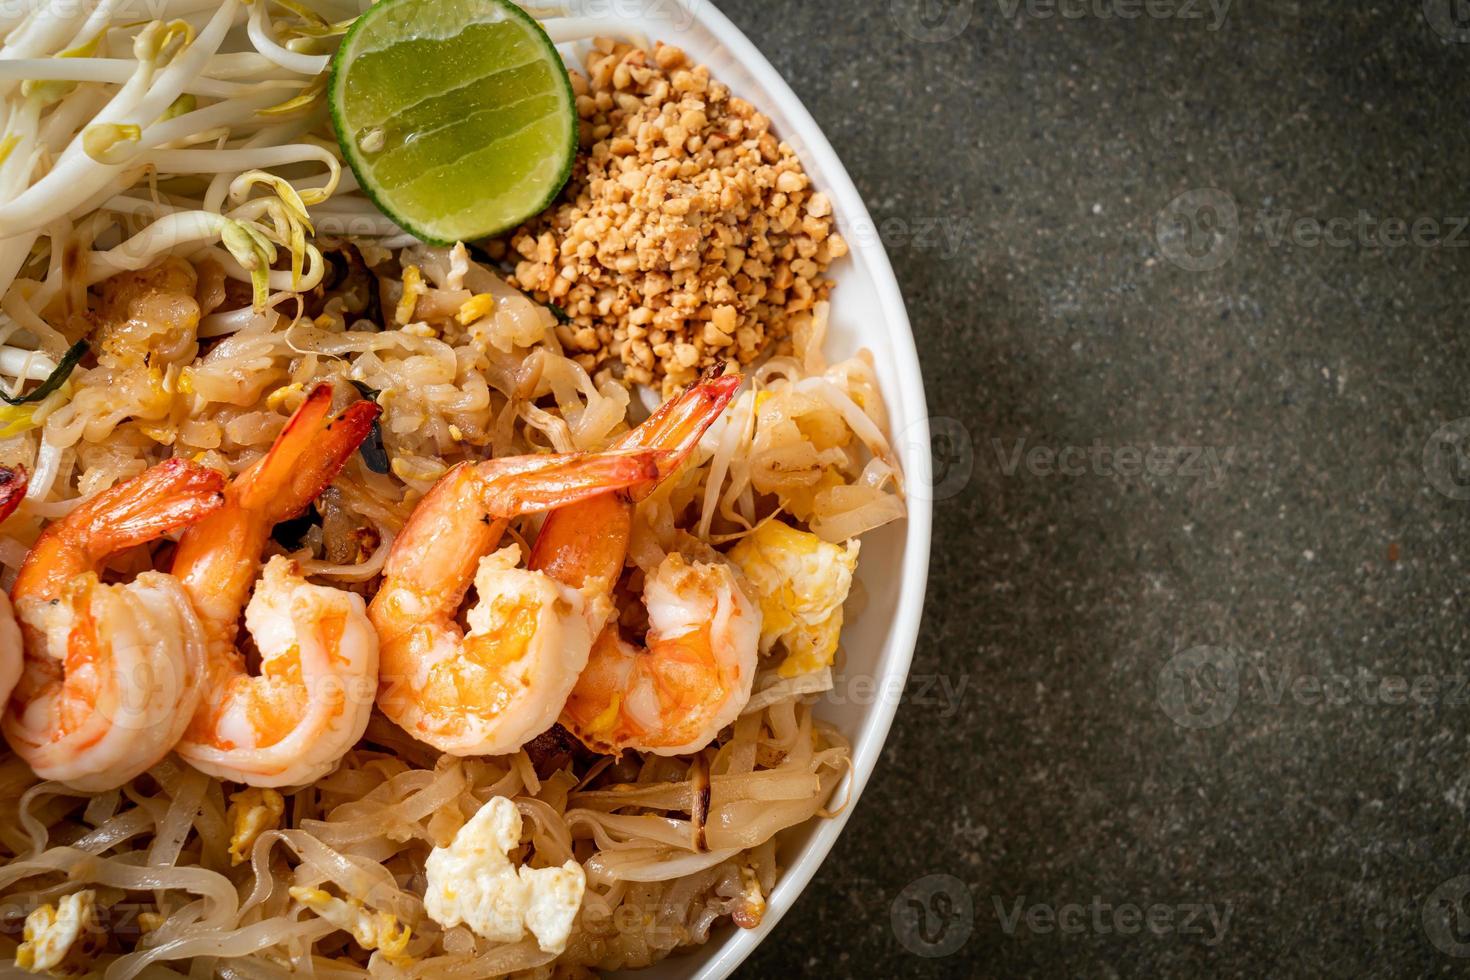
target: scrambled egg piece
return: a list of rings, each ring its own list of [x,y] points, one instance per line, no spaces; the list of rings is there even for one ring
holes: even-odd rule
[[[474,294],[469,300],[462,303],[456,315],[457,322],[463,326],[468,326],[488,315],[494,309],[495,303],[493,295],[488,293]]]
[[[557,868],[534,869],[513,866],[506,855],[520,843],[522,820],[512,800],[495,796],[464,825],[448,847],[435,847],[427,860],[427,890],[424,901],[428,915],[447,929],[465,923],[477,934],[492,941],[516,942],[529,930],[544,952],[559,954],[564,951],[585,891],[585,871],[572,860]]]
[[[396,916],[385,912],[369,910],[357,899],[346,900],[338,898],[319,888],[291,887],[289,891],[290,896],[324,920],[350,934],[364,950],[377,950],[394,965],[406,963],[410,958],[404,953],[412,934],[409,926],[400,924]]]
[[[268,395],[266,401],[267,408],[272,411],[279,411],[284,407],[293,413],[305,399],[305,385],[298,382],[277,388]]]
[[[407,324],[412,320],[418,300],[428,290],[418,266],[410,265],[403,270],[402,280],[403,292],[395,310],[394,319],[400,324]]]
[[[48,973],[60,967],[84,933],[95,927],[95,891],[85,890],[61,898],[58,907],[48,904],[41,906],[28,915],[24,924],[23,941],[16,950],[15,963],[20,968],[33,973]]]
[[[766,654],[779,639],[788,651],[778,670],[781,677],[793,677],[820,670],[832,663],[843,622],[843,605],[847,598],[858,556],[859,541],[849,541],[845,547],[823,541],[815,534],[799,531],[777,520],[769,520],[739,542],[728,554],[757,590],[763,620],[761,650]]]
[[[284,810],[284,799],[277,790],[249,787],[232,795],[228,815],[234,827],[229,849],[232,865],[238,865],[246,861],[255,842],[262,833],[276,828]]]

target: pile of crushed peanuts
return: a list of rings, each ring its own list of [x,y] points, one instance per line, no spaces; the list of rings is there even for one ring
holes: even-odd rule
[[[847,243],[833,229],[832,205],[824,193],[815,192],[792,148],[772,135],[769,119],[671,46],[657,45],[653,53],[600,38],[586,59],[586,76],[572,72],[583,150],[568,185],[557,203],[512,234],[502,256],[514,262],[513,284],[566,313],[557,333],[566,351],[591,372],[621,362],[620,374],[629,382],[660,387],[666,395],[713,366],[748,363],[773,346],[782,350],[798,320],[828,295],[832,282],[823,275],[832,261],[848,253]]]

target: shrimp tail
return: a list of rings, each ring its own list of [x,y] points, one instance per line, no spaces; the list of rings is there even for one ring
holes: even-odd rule
[[[532,548],[527,567],[545,571],[558,581],[581,590],[589,582],[612,583],[623,568],[632,522],[633,504],[649,495],[659,483],[670,476],[696,448],[700,439],[725,410],[743,381],[739,374],[703,380],[690,386],[682,395],[661,405],[644,423],[622,436],[613,447],[618,450],[655,449],[663,450],[656,478],[625,490],[584,501],[575,506],[550,512]]]
[[[668,464],[668,453],[654,450],[624,451],[565,457],[547,457],[548,463],[531,467],[509,466],[504,474],[487,472],[488,479],[483,488],[483,498],[488,512],[496,517],[507,518],[565,506],[595,495],[632,487],[656,478]]]
[[[520,555],[493,555],[510,518],[591,498],[654,479],[667,462],[664,453],[646,450],[562,456],[534,455],[462,463],[446,473],[422,499],[395,540],[383,571],[383,582],[367,612],[380,642],[378,705],[389,718],[416,737],[457,756],[510,753],[552,725],[585,664],[593,635],[579,596],[542,575],[515,568]],[[472,585],[479,599],[460,621],[460,606]]]
[[[482,558],[499,542],[511,518],[582,500],[653,478],[658,471],[660,453],[646,451],[631,453],[606,453],[582,455],[530,455],[459,464],[446,473],[421,501],[396,540],[383,572],[386,582],[403,585],[415,595],[433,595],[435,602],[450,610],[457,608],[468,590]],[[418,626],[421,615],[398,615],[397,587],[383,586],[369,610],[382,637],[388,642]]]
[[[173,458],[149,469],[140,475],[99,493],[78,508],[75,525],[85,528],[91,560],[99,561],[116,552],[155,540],[165,534],[193,524],[218,508],[223,502],[224,476],[218,472],[181,458]],[[32,557],[41,549],[32,549]]]
[[[28,474],[23,466],[11,467],[0,467],[0,522],[6,520],[17,508],[25,497],[28,485]]]
[[[533,545],[527,564],[528,568],[545,572],[557,581],[581,591],[591,583],[609,587],[622,570],[632,529],[633,506],[623,493],[608,493],[571,507],[549,513]]]
[[[645,422],[622,437],[614,448],[626,450],[641,449],[659,449],[667,452],[657,480],[635,488],[629,493],[634,501],[643,499],[664,479],[671,475],[695,449],[706,431],[720,416],[738,391],[743,379],[738,373],[721,377],[707,378],[690,386],[682,395],[663,404]]]
[[[287,424],[265,457],[235,481],[233,489],[243,507],[259,513],[272,525],[297,516],[323,492],[369,434],[380,413],[379,407],[372,401],[361,401],[353,404],[333,420],[330,415],[333,389],[329,382],[315,387]]]
[[[216,511],[224,503],[224,475],[181,458],[172,458],[98,494],[81,504],[63,521],[53,523],[41,535],[26,556],[12,589],[12,599],[28,596],[54,597],[59,594],[76,575],[91,571],[111,554],[152,541],[170,532],[194,524]]]

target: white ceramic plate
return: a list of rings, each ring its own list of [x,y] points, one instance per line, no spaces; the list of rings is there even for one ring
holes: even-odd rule
[[[836,360],[864,347],[873,352],[890,415],[891,432],[904,467],[908,492],[908,520],[863,537],[858,576],[869,600],[862,614],[850,620],[843,633],[844,675],[818,706],[819,715],[839,727],[854,743],[853,769],[836,798],[849,797],[848,807],[836,819],[811,821],[783,840],[780,855],[784,868],[760,927],[750,931],[726,926],[702,948],[635,974],[640,978],[714,980],[728,976],[790,909],[836,841],[876,765],[898,703],[916,639],[924,597],[930,541],[932,467],[926,406],[913,337],[898,285],[869,214],[839,159],[806,108],[759,51],[709,0],[571,0],[572,11],[616,23],[626,33],[679,46],[772,120],[776,135],[793,146],[816,185],[831,197],[839,229],[851,246],[851,256],[836,263],[829,273],[836,281],[827,353]]]
[[[844,629],[845,668],[835,690],[824,696],[818,713],[853,740],[853,767],[835,798],[850,801],[840,816],[795,828],[782,842],[780,857],[784,868],[760,926],[752,931],[725,926],[703,947],[636,974],[643,980],[716,980],[732,973],[791,907],[837,839],[875,767],[903,689],[922,612],[930,544],[932,467],[927,412],[913,338],[897,282],[868,212],[836,154],[802,103],[750,41],[707,0],[568,0],[573,12],[608,22],[609,32],[678,45],[771,119],[776,134],[794,147],[815,185],[830,196],[839,228],[851,247],[851,255],[835,264],[828,274],[836,280],[827,352],[835,360],[863,348],[872,351],[890,415],[890,432],[904,468],[908,493],[908,519],[863,537],[858,577],[867,597],[866,607]]]

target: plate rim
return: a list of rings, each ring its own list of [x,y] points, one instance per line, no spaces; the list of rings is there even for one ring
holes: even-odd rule
[[[896,361],[897,391],[883,393],[891,405],[897,400],[903,410],[890,419],[890,431],[904,436],[894,444],[904,463],[908,510],[906,534],[899,582],[900,592],[888,640],[877,667],[883,682],[895,677],[905,684],[916,647],[927,587],[932,528],[932,459],[928,409],[913,330],[899,285],[883,243],[875,236],[849,236],[850,249],[861,252],[872,273],[874,287]],[[854,749],[851,771],[835,793],[848,792],[843,812],[820,823],[775,884],[760,925],[753,929],[737,929],[689,974],[690,980],[724,980],[766,939],[807,888],[841,836],[877,766],[902,697],[876,699],[858,732],[851,733]],[[771,97],[802,140],[802,153],[816,162],[828,185],[823,190],[837,202],[834,211],[850,226],[875,228],[870,214],[846,167],[805,104],[760,50],[711,0],[676,0],[680,6],[732,55]]]
[[[868,266],[881,311],[878,319],[889,334],[898,386],[884,398],[902,410],[890,413],[889,427],[904,468],[908,510],[897,601],[888,637],[874,672],[877,680],[906,682],[917,643],[927,589],[932,529],[932,459],[928,410],[914,335],[900,287],[883,244],[877,236],[848,235],[849,246]],[[856,732],[849,732],[854,749],[852,767],[834,792],[847,795],[843,812],[820,822],[779,877],[760,924],[755,929],[736,929],[716,947],[713,941],[703,950],[690,950],[690,980],[724,980],[764,941],[805,891],[843,832],[877,766],[902,697],[876,698]],[[819,124],[796,93],[755,44],[710,0],[649,0],[656,6],[675,6],[710,33],[773,100],[802,141],[802,156],[817,164],[827,183],[823,189],[834,202],[834,211],[848,227],[875,228],[872,218],[848,171]]]

